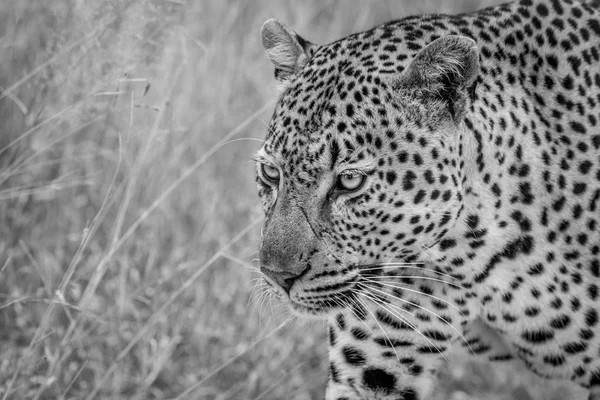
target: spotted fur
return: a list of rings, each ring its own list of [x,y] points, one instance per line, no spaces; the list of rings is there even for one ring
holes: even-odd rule
[[[590,399],[600,395],[600,21],[596,5],[572,0],[522,0],[468,14],[415,16],[394,21],[323,46],[310,43],[278,21],[269,19],[262,28],[263,43],[282,91],[271,121],[265,143],[257,156],[257,184],[266,218],[260,252],[261,268],[271,288],[299,314],[328,317],[330,364],[326,399],[427,399],[435,386],[436,373],[452,343],[460,343],[472,353],[500,362],[516,357],[541,377],[571,380],[590,390]],[[475,321],[498,333],[511,351],[498,353],[466,333]]]

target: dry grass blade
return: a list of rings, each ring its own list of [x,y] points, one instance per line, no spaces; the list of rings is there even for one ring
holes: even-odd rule
[[[2,148],[0,150],[0,155],[6,152],[13,147],[18,143],[28,137],[48,124],[52,122],[74,110],[86,101],[88,97],[85,97],[80,100],[74,103],[63,109],[34,126],[29,129],[22,134],[18,136]]]
[[[11,379],[5,389],[5,392],[2,400],[7,400],[9,395],[11,392],[15,381],[20,372],[23,360],[22,361],[21,359],[17,361],[17,365]]]
[[[103,119],[107,116],[104,115],[99,115],[79,125],[65,134],[60,136],[32,154],[26,154],[19,160],[10,165],[7,171],[3,173],[4,179],[0,179],[0,185],[9,177],[21,171],[20,169],[22,166],[29,165],[34,158],[51,149],[60,142],[65,140],[82,131],[86,128]]]
[[[254,342],[245,349],[241,351],[216,368],[210,373],[199,381],[176,397],[169,400],[181,400],[198,388],[208,380],[234,362],[249,351],[281,329],[290,321],[286,320],[281,323],[275,328]]]
[[[112,16],[109,20],[93,29],[86,35],[65,48],[43,63],[41,64],[4,90],[3,89],[0,95],[0,100],[1,100],[10,95],[17,89],[33,77],[48,67],[62,58],[72,50],[93,38],[101,31],[105,30],[119,19],[124,11],[136,2],[134,1],[130,1],[125,3],[125,5]]]
[[[10,263],[12,259],[12,255],[9,255],[0,269],[0,277],[1,277],[3,273],[6,269]]]
[[[72,304],[71,304],[53,299],[42,298],[26,297],[20,297],[22,298],[13,299],[6,302],[0,304],[0,310],[7,308],[19,303],[32,302],[39,302],[61,306],[78,312],[87,317],[94,320],[95,322],[105,324],[103,323],[107,323],[101,318],[88,311],[82,309]]]
[[[64,399],[65,397],[79,377],[84,369],[85,369],[89,362],[88,360],[85,360],[81,365],[76,372],[63,391],[60,399]]]
[[[136,334],[130,341],[126,347],[119,353],[116,359],[108,369],[104,375],[97,383],[93,390],[85,399],[90,400],[94,398],[102,386],[108,378],[115,370],[119,362],[125,358],[125,357],[140,339],[145,336],[149,330],[158,320],[181,294],[195,282],[215,261],[221,257],[221,252],[226,250],[239,240],[258,224],[263,218],[251,222],[251,223],[227,243],[215,254],[207,261],[173,293],[169,298],[150,318],[146,323]]]
[[[279,385],[280,385],[284,378],[288,377],[302,367],[305,363],[304,362],[299,364],[296,367],[289,371],[285,371],[280,377],[256,397],[255,396],[254,400],[260,400],[264,398]]]
[[[191,166],[160,195],[142,214],[128,229],[120,238],[119,240],[112,245],[108,253],[101,261],[94,276],[91,280],[81,301],[80,306],[85,304],[91,294],[94,293],[102,278],[106,269],[108,262],[119,249],[125,243],[148,216],[169,196],[178,188],[180,184],[184,181],[229,140],[238,133],[256,117],[271,107],[271,103],[267,103],[240,124],[207,152]]]

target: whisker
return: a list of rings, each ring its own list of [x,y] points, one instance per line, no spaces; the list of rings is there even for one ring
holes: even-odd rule
[[[261,294],[261,295],[255,304],[255,309],[258,305],[259,321],[262,321],[262,308],[263,304],[268,296],[268,294],[270,290],[267,287]],[[253,310],[253,314],[254,312],[256,310]]]
[[[269,303],[268,304],[270,309],[271,315],[273,321],[276,321],[275,314],[274,316],[273,310],[274,306],[273,308],[274,301],[273,303],[273,293],[271,290],[271,295],[269,299]]]
[[[431,249],[432,248],[440,242],[442,238],[438,238],[436,241],[429,245],[421,245],[422,251],[426,251]]]
[[[442,283],[462,289],[466,291],[470,290],[469,289],[465,287],[455,283],[449,282],[439,279],[431,277],[417,276],[408,275],[404,276],[395,276],[384,275],[380,276],[370,276],[367,278],[372,279],[388,278],[393,279],[418,279],[429,280]],[[364,277],[364,274],[359,276]]]
[[[374,287],[370,287],[370,289],[374,290],[387,296],[410,304],[413,306],[423,310],[433,315],[445,323],[452,328],[467,345],[471,350],[474,354],[474,352],[469,343],[460,331],[450,323],[444,318],[435,312],[415,303],[405,299],[400,298],[396,296],[391,295],[379,289]],[[395,305],[390,304],[391,307]],[[370,286],[364,285],[362,285],[368,287]],[[403,308],[397,307],[401,309]]]
[[[268,285],[262,281],[261,282],[257,282],[252,289],[248,304],[252,301],[257,301],[260,294],[265,292],[269,290]]]
[[[371,264],[361,265],[360,268],[367,267],[374,269],[384,269],[407,268],[411,268],[431,272],[435,273],[439,275],[444,276],[451,279],[458,280],[457,278],[453,276],[431,268],[422,267],[418,267],[415,265],[423,265],[423,263],[406,263],[398,262],[400,263],[391,262],[387,262],[389,263]]]
[[[374,332],[372,328],[362,319],[356,314],[354,309],[351,307],[350,309],[355,318],[361,321],[370,332],[374,335]],[[352,302],[352,303],[358,306],[358,304],[359,306],[358,299],[353,296],[348,299]],[[344,306],[340,301],[339,304],[343,309],[344,307]],[[358,290],[356,293],[358,294]]]
[[[377,324],[378,325],[388,341],[391,345],[393,343],[386,331],[379,322],[376,317],[372,311],[365,302],[360,301],[359,297],[357,300],[360,303],[366,308],[373,318],[373,319]],[[398,361],[399,361],[399,357],[394,346],[392,349],[394,352]],[[369,298],[367,295],[359,292],[359,294],[361,294],[366,297]],[[375,304],[379,304],[376,301],[372,300]]]
[[[260,282],[262,281],[262,277],[257,277],[249,280],[246,284],[246,285],[250,285],[250,284],[254,283],[254,287],[255,286]]]
[[[269,289],[266,287],[262,287],[257,290],[258,294],[256,295],[254,301],[254,305],[251,314],[252,318],[255,314],[256,308],[262,300],[264,296],[265,296]]]
[[[410,327],[416,332],[432,346],[433,346],[444,359],[446,361],[448,361],[446,357],[433,342],[422,334],[415,325],[406,319],[406,318],[399,315],[385,306],[385,305],[378,302],[375,303],[391,314],[395,317],[406,323]],[[407,311],[396,306],[389,304],[390,307],[396,308],[403,312]],[[362,295],[368,296],[366,293]],[[375,300],[370,300],[373,301]]]
[[[407,287],[394,285],[390,283],[388,283],[377,281],[367,278],[363,277],[363,279],[369,282],[376,283],[385,286],[398,289],[404,290],[421,295],[435,299],[448,305],[454,308],[463,316],[462,312],[460,308],[448,301],[434,295],[430,294],[417,290]]]

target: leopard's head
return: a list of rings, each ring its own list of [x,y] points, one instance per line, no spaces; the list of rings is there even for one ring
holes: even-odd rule
[[[300,314],[317,315],[328,314],[337,308],[356,305],[355,297],[369,276],[384,273],[386,261],[409,263],[423,261],[458,220],[462,206],[464,169],[459,138],[463,130],[463,121],[479,72],[478,53],[473,39],[460,36],[442,37],[428,44],[413,40],[393,40],[385,29],[369,31],[320,47],[302,38],[279,21],[270,19],[262,27],[262,42],[273,65],[281,93],[270,123],[266,140],[256,157],[258,191],[266,217],[260,249],[261,269],[269,285]]]

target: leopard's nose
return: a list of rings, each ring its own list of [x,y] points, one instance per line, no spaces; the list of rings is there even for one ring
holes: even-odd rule
[[[285,292],[289,294],[290,289],[299,276],[300,277],[304,271],[299,274],[283,271],[275,271],[261,266],[261,272],[273,283],[277,285],[282,288]]]

